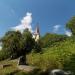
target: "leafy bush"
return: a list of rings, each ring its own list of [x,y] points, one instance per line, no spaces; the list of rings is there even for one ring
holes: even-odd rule
[[[42,54],[38,53],[32,53],[27,56],[28,60],[27,60],[30,65],[33,65],[38,67],[43,70],[45,70],[50,69],[50,70],[58,68],[60,69],[69,70],[73,72],[75,71],[75,65],[74,67],[75,63],[75,56],[73,56],[75,53],[75,43],[73,39],[67,39],[67,40],[61,43],[57,46],[54,46],[49,48],[45,48],[43,49],[43,53]]]
[[[44,48],[53,46],[57,45],[58,46],[60,42],[64,41],[65,39],[66,41],[67,36],[63,35],[54,34],[46,33],[46,35],[41,38],[42,42],[43,42],[43,46]]]
[[[1,50],[0,53],[0,61],[6,59],[10,57],[11,55],[10,51],[5,50]]]
[[[39,42],[35,42],[35,44],[34,49],[33,49],[35,53],[38,53],[42,51],[42,41],[40,40],[37,41]]]
[[[67,70],[71,70],[73,73],[74,75],[75,73],[75,54],[72,54],[69,60],[65,62],[64,66],[66,67],[63,69]]]

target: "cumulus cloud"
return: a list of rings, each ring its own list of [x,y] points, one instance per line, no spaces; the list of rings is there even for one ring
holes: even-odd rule
[[[57,32],[61,26],[59,25],[55,25],[53,28],[53,32]]]
[[[29,29],[30,32],[32,32],[32,26],[31,28],[32,18],[32,13],[28,12],[27,12],[25,17],[22,18],[24,19],[22,19],[20,24],[14,27],[12,27],[13,30],[17,30],[22,31],[25,29]]]
[[[72,32],[68,31],[66,31],[65,34],[70,37],[71,35],[72,37]]]

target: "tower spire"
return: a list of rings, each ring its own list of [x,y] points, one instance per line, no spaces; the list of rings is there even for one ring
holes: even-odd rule
[[[39,24],[38,22],[36,26],[35,34],[39,34],[40,36]]]
[[[40,36],[39,24],[37,24],[36,27],[34,34],[34,38],[36,42],[39,40]]]

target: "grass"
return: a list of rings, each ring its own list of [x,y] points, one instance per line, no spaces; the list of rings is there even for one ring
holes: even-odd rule
[[[75,41],[71,39],[70,40],[66,40],[60,43],[58,44],[60,45],[55,45],[51,47],[43,49],[43,52],[41,53],[35,53],[37,54],[33,53],[32,53],[27,56],[28,60],[27,60],[30,65],[33,65],[38,67],[43,70],[51,69],[49,70],[53,69],[58,68],[66,70],[70,70],[74,72],[75,68],[74,69],[75,65],[74,67],[75,63],[74,60],[75,62],[75,56],[74,58],[75,52]],[[72,62],[73,61],[72,65],[70,62]],[[74,59],[71,59],[72,58]]]
[[[0,69],[0,75],[4,75],[9,74],[13,72],[18,70],[17,67],[17,61],[16,60],[12,61],[14,60],[8,61],[10,60],[3,60],[5,61],[1,61],[0,64],[0,65],[9,64],[11,65]]]

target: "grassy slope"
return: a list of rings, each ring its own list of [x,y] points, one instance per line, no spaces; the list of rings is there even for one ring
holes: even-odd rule
[[[73,57],[71,56],[75,54],[75,42],[74,41],[70,39],[71,40],[67,40],[63,42],[59,43],[58,47],[57,45],[56,45],[52,47],[44,49],[43,48],[43,53],[42,54],[38,53],[37,54],[33,53],[28,55],[28,62],[32,65],[38,66],[40,68],[44,70],[48,69],[48,68],[52,69],[55,68],[59,68],[66,69],[66,66],[63,65],[67,64],[71,65],[67,62],[70,62],[71,59],[69,58]],[[68,68],[69,70],[71,69],[69,68]]]
[[[41,69],[45,70],[49,68],[51,69],[56,68],[60,68],[64,69],[66,66],[63,65],[66,63],[68,63],[70,65],[68,62],[70,61],[70,57],[74,54],[75,54],[75,42],[72,41],[74,40],[69,40],[59,43],[58,47],[57,45],[56,45],[52,47],[43,49],[43,53],[39,54],[41,53],[32,53],[28,55],[27,56],[27,62],[31,65],[37,66]],[[2,69],[0,69],[0,75],[4,75],[9,74],[12,72],[14,72],[18,70],[17,67],[17,61],[16,60],[14,61],[10,61],[7,60],[0,62],[0,64],[11,64],[13,65]],[[27,75],[25,74],[21,74],[21,72],[17,72],[19,73],[14,75]],[[73,69],[75,66],[72,66]],[[69,70],[72,68],[68,68]]]

